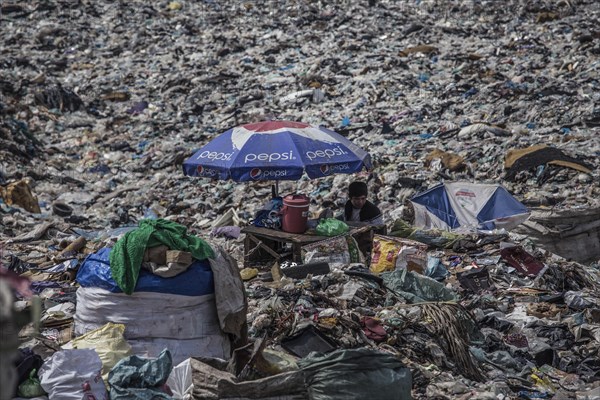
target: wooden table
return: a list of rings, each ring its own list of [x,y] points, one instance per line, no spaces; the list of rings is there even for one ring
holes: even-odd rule
[[[261,250],[268,254],[277,261],[281,258],[290,255],[292,256],[292,261],[298,263],[302,263],[301,249],[304,245],[332,238],[327,236],[322,236],[292,233],[272,229],[250,226],[242,228],[241,233],[245,233],[244,248],[244,267],[249,266],[253,260],[261,259]],[[275,250],[284,243],[291,243],[291,252],[280,254]],[[369,226],[358,228],[352,228],[347,234],[353,235],[365,232],[372,228]]]
[[[300,234],[259,227],[247,226],[240,231],[245,234],[244,247],[244,267],[248,266],[252,260],[260,258],[259,250],[263,250],[277,261],[282,257],[290,254],[290,253],[279,254],[276,250],[277,247],[285,243],[292,243],[292,248],[291,255],[294,262],[301,263],[301,246],[330,238],[323,236]]]

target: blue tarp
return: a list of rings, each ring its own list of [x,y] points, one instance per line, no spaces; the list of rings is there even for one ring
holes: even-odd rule
[[[415,226],[420,228],[431,229],[456,230],[461,229],[490,231],[496,229],[504,229],[509,230],[515,227],[527,219],[529,215],[528,209],[516,199],[503,187],[497,184],[478,184],[467,182],[446,182],[416,195],[411,200],[415,213]]]
[[[134,292],[150,292],[192,296],[200,296],[214,293],[214,287],[213,274],[208,260],[194,262],[186,271],[172,278],[163,278],[142,268]],[[97,252],[88,256],[84,261],[77,274],[76,281],[83,287],[98,287],[114,293],[123,293],[112,278],[109,260],[110,248],[102,248]]]

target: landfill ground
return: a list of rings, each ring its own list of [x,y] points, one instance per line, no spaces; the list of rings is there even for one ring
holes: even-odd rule
[[[259,274],[246,280],[248,335],[278,355],[283,354],[282,340],[311,324],[330,346],[341,349],[372,348],[396,356],[411,372],[414,399],[600,399],[600,241],[600,60],[600,2],[592,0],[528,1],[209,1],[115,2],[103,0],[0,1],[0,256],[3,265],[37,283],[32,288],[42,299],[39,333],[30,323],[17,337],[47,357],[73,337],[73,308],[49,316],[48,307],[75,302],[76,271],[87,255],[115,243],[119,235],[145,218],[159,218],[179,223],[212,245],[221,246],[244,268],[244,234],[234,239],[214,233],[215,224],[245,226],[271,196],[271,182],[216,181],[184,176],[181,164],[202,146],[232,126],[267,120],[300,121],[333,129],[371,153],[375,169],[351,176],[340,174],[316,180],[280,181],[279,193],[303,193],[311,197],[310,214],[315,217],[327,200],[340,212],[348,197],[347,186],[354,178],[369,182],[369,198],[383,211],[389,234],[428,242],[427,257],[437,260],[437,296],[418,291],[419,280],[391,291],[397,281],[382,284],[344,272],[364,272],[356,263],[326,274],[298,280],[278,275],[270,263],[255,264]],[[529,224],[508,233],[444,237],[412,227],[408,198],[445,180],[500,184],[533,212]],[[502,252],[508,242],[521,246],[542,268],[533,273],[517,269]],[[468,281],[458,276],[483,266],[486,273]],[[19,300],[12,308],[32,310],[31,300]],[[542,215],[562,216],[552,225]],[[13,341],[3,330],[2,345]],[[536,157],[514,152],[535,150]]]

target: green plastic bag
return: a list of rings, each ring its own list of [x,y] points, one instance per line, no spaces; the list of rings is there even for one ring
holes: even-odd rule
[[[348,232],[349,228],[347,224],[340,220],[333,218],[326,218],[321,220],[316,228],[317,235],[322,236],[328,236],[328,237],[340,235]]]
[[[37,376],[37,370],[33,369],[30,373],[29,378],[22,382],[18,387],[17,393],[19,397],[30,398],[46,395],[46,393],[41,386],[40,382]]]

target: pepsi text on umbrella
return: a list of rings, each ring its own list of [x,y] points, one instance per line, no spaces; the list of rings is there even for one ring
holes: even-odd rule
[[[288,171],[284,169],[282,170],[264,170],[264,171],[259,168],[253,168],[250,173],[250,177],[253,179],[275,179],[284,177],[288,175]]]
[[[342,164],[338,164],[330,165],[325,164],[321,165],[320,170],[323,174],[323,175],[327,175],[335,173],[345,173],[350,170],[350,166],[347,162]]]
[[[293,160],[297,158],[293,154],[293,149],[288,152],[284,152],[280,153],[276,152],[272,153],[259,153],[261,154],[250,153],[246,154],[244,161],[246,163],[258,160],[259,161],[268,161],[266,162],[280,161]]]
[[[309,160],[313,160],[316,158],[326,158],[330,159],[335,156],[347,155],[348,153],[339,146],[330,149],[311,151],[306,151],[306,156]]]
[[[215,160],[230,161],[232,157],[233,153],[216,152],[204,151],[197,156],[198,159],[201,159],[206,158],[210,160]]]

